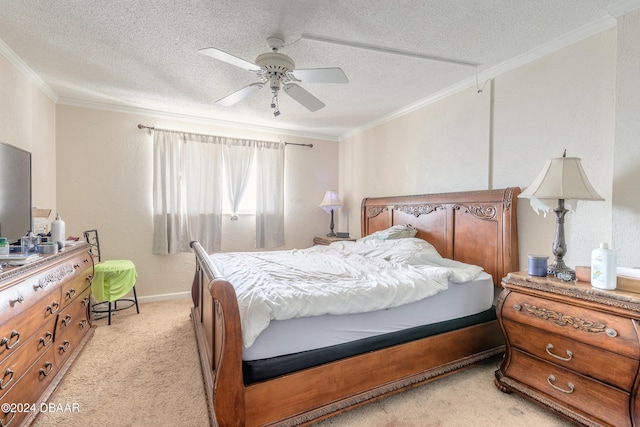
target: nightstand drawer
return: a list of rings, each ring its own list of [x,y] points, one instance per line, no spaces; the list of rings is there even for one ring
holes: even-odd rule
[[[525,351],[537,357],[603,382],[629,392],[631,392],[640,363],[637,359],[633,359],[588,345],[568,338],[512,321],[505,321],[503,326],[510,345]]]
[[[538,359],[514,349],[511,355],[511,362],[507,368],[506,375],[523,384],[554,400],[558,405],[573,409],[578,408],[590,418],[597,418],[604,425],[612,425],[617,427],[631,426],[629,403],[629,394],[594,380],[582,376],[553,364]]]
[[[634,320],[598,311],[515,292],[511,292],[507,297],[501,311],[501,315],[503,319],[517,322],[559,335],[635,359],[640,358],[640,348]]]

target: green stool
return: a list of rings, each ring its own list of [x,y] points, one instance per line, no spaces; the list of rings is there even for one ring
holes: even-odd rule
[[[128,309],[135,305],[137,313],[139,314],[139,309],[135,285],[137,276],[137,272],[134,263],[128,260],[114,260],[102,261],[101,259],[99,239],[97,230],[89,230],[84,232],[85,239],[90,246],[90,252],[94,258],[94,273],[91,285],[93,297],[99,302],[92,304],[92,313],[108,313],[108,325],[111,325],[111,318],[112,312]],[[133,299],[123,297],[133,290]],[[127,305],[118,307],[118,303],[124,303]]]

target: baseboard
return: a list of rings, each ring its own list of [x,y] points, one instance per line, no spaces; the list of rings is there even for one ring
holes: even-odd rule
[[[191,298],[191,294],[190,290],[185,292],[174,293],[168,294],[164,294],[145,296],[139,296],[138,299],[139,303],[143,303],[160,301],[187,298]]]

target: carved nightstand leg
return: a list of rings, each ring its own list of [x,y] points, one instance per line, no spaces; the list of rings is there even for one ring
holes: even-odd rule
[[[497,388],[502,392],[507,394],[511,394],[512,390],[507,386],[501,382],[500,381],[501,377],[502,379],[502,374],[500,370],[496,370],[495,373],[494,383]]]

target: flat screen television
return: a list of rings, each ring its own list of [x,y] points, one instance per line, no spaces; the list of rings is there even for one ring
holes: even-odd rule
[[[32,224],[31,153],[6,143],[0,142],[0,237],[5,237],[13,244],[19,242],[20,238],[32,230]]]

